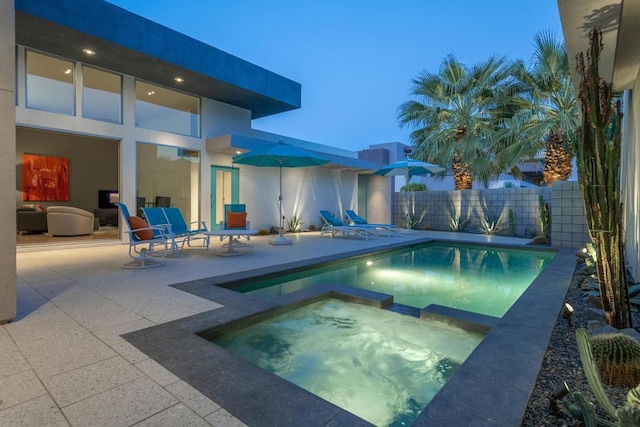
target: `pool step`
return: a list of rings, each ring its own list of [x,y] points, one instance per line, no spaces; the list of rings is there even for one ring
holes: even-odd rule
[[[500,320],[500,318],[453,308],[443,306],[435,304],[431,304],[420,311],[420,318],[437,321],[454,326],[460,327],[467,330],[487,334]]]

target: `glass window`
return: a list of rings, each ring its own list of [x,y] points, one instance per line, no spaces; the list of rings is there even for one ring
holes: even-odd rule
[[[27,50],[26,57],[26,107],[63,114],[73,115],[75,111],[74,95],[74,66],[73,62],[52,57]]]
[[[137,143],[136,148],[136,190],[139,205],[154,206],[157,202],[164,206],[179,207],[187,222],[199,221],[199,213],[200,153],[196,150],[191,150],[168,146],[145,143]]]
[[[122,97],[122,77],[119,75],[95,69],[87,66],[83,66],[82,116],[86,118],[115,123],[121,123]]]
[[[143,128],[193,136],[199,136],[200,109],[199,98],[172,90],[136,80],[136,102],[135,106],[136,126]]]

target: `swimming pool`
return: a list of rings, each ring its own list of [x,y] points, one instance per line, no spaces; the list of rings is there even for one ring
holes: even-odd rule
[[[317,298],[326,294],[343,296],[349,293],[343,285],[335,294],[330,290],[336,286],[316,286],[278,298],[264,299],[251,297],[220,286],[226,283],[238,284],[252,277],[261,280],[266,272],[272,275],[304,269],[305,262],[293,261],[268,268],[246,270],[246,266],[239,267],[233,274],[219,275],[206,280],[198,279],[172,285],[176,289],[222,304],[220,308],[125,334],[124,339],[248,425],[361,425],[361,419],[317,396],[204,339],[202,332],[226,328],[232,322],[262,316],[265,310],[298,303],[303,299]],[[501,320],[497,319],[484,339],[416,419],[415,425],[473,425],[484,419],[502,425],[519,425],[534,385],[550,337],[575,268],[575,251],[570,248],[553,250],[555,256]],[[306,264],[335,261],[356,257],[362,259],[366,250],[353,249],[316,259],[309,258]],[[363,289],[349,288],[358,302],[366,295],[373,306],[386,307],[384,296]]]
[[[417,247],[386,252],[291,273],[229,287],[236,291],[265,298],[276,297],[324,283],[338,283],[393,295],[395,303],[420,308],[435,304],[501,318],[544,268],[554,256],[554,252],[529,249],[494,247],[465,244],[431,243]]]
[[[359,304],[328,298],[233,331],[210,340],[216,344],[340,407],[376,425],[383,426],[410,425],[434,396],[481,341],[485,335],[446,325]]]

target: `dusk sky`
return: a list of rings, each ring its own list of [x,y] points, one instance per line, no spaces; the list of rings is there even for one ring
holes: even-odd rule
[[[540,31],[550,31],[562,36],[556,0],[394,0],[191,0],[178,3],[173,0],[110,0],[114,4],[300,83],[302,87],[302,108],[253,121],[254,128],[287,136],[356,151],[367,148],[371,144],[396,141],[409,144],[410,129],[401,129],[397,124],[397,107],[410,98],[411,80],[424,69],[436,74],[444,57],[452,53],[468,67],[487,59],[492,54],[528,60],[532,52],[533,36]]]

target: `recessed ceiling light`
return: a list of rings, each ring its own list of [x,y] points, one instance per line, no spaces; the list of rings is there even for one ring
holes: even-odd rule
[[[84,51],[83,52],[88,55],[95,55],[96,53],[95,51],[91,49],[86,48],[82,50]]]
[[[151,91],[147,92],[147,95],[151,96],[155,94],[155,91]]]
[[[185,82],[183,81],[185,80],[181,77],[175,77],[174,80],[175,81],[179,83]]]
[[[66,69],[64,72],[64,74],[71,74],[72,72],[72,70],[70,69]]]

